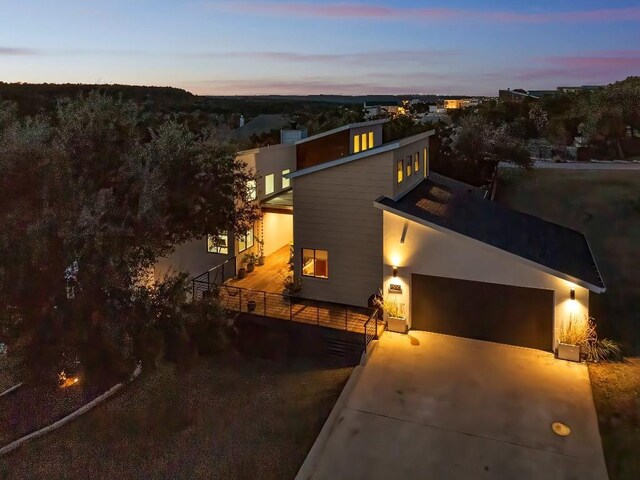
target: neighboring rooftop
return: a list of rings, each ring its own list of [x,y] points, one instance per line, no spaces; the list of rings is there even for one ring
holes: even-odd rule
[[[481,198],[476,188],[433,173],[406,195],[397,201],[382,196],[375,203],[380,208],[433,227],[449,230],[492,246],[527,260],[558,276],[569,279],[595,292],[603,292],[605,287],[585,236],[577,231],[528,214],[509,209],[499,204]]]
[[[253,135],[259,135],[270,132],[274,130],[279,130],[290,125],[292,120],[290,116],[281,114],[261,114],[251,120],[241,127],[237,128],[232,132],[232,136],[237,139],[248,139]]]

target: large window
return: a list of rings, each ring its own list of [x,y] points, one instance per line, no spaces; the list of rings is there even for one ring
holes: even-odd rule
[[[229,253],[228,248],[228,232],[224,232],[217,235],[207,235],[207,251],[210,253],[225,254],[225,255]]]
[[[254,246],[254,231],[253,227],[243,234],[238,235],[238,253],[240,253]]]
[[[406,177],[408,177],[412,175],[412,158],[410,155],[408,158],[407,156],[406,169]]]
[[[257,188],[256,181],[254,180],[248,180],[247,183],[247,187],[249,200],[256,200],[257,196]]]
[[[356,153],[370,149],[374,147],[374,131],[363,133],[358,135],[354,135],[353,140],[353,152]]]
[[[414,155],[414,171],[417,172],[419,171],[419,152],[415,152]]]
[[[269,174],[265,176],[265,195],[268,195],[273,193],[275,189],[275,183],[274,174]]]
[[[282,171],[282,187],[283,189],[291,187],[290,186],[290,180],[291,179],[284,177],[290,173],[290,169],[287,169]]]
[[[328,278],[328,252],[324,250],[308,249],[302,249],[302,275],[307,277],[324,278]]]
[[[403,161],[402,159],[397,161],[397,183],[401,183],[403,180],[403,175],[404,175],[403,171],[404,171]]]

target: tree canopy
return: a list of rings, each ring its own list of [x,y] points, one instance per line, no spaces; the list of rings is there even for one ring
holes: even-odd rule
[[[80,323],[88,323],[95,314],[124,331],[132,294],[138,286],[139,275],[181,242],[235,228],[245,229],[257,216],[248,199],[247,181],[255,177],[235,156],[232,146],[217,131],[209,130],[196,134],[171,118],[158,120],[152,128],[145,127],[140,107],[131,102],[93,92],[59,104],[53,113],[18,119],[16,105],[7,102],[0,104],[0,303],[14,308],[27,324],[35,327],[68,299],[70,282],[74,290],[74,314],[67,315]]]

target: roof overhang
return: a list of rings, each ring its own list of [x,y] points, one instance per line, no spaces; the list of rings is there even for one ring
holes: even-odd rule
[[[374,201],[374,206],[379,209],[433,229],[442,233],[473,242],[483,247],[493,251],[497,251],[513,260],[523,264],[537,269],[546,273],[570,282],[574,283],[595,293],[605,293],[606,287],[597,286],[585,281],[562,272],[555,270],[543,265],[481,241],[454,231],[437,224],[415,216],[381,203],[379,202],[386,197],[381,197]]]

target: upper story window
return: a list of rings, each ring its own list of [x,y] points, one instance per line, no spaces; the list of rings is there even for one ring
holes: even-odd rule
[[[257,196],[257,187],[256,180],[248,180],[247,183],[248,196],[249,200],[256,200]]]
[[[403,181],[404,169],[403,160],[401,159],[397,161],[397,183],[401,183]]]
[[[275,189],[275,179],[274,174],[269,174],[265,176],[265,195],[268,195],[273,193]]]
[[[243,234],[238,235],[238,254],[254,246],[254,231],[253,227],[252,227]]]
[[[358,135],[354,135],[353,140],[353,152],[356,153],[370,149],[374,147],[374,131],[363,133]]]
[[[328,278],[328,252],[324,250],[306,249],[302,248],[302,274],[303,276],[319,278]]]
[[[412,175],[412,156],[408,156],[410,157],[407,157],[406,168],[406,177],[408,177]]]
[[[419,152],[415,152],[414,155],[414,161],[413,159],[414,167],[414,172],[418,172],[419,170],[419,162],[420,164],[419,157]]]
[[[210,253],[225,254],[225,255],[229,253],[228,246],[228,232],[225,231],[220,234],[216,235],[207,235],[207,251]]]
[[[284,177],[290,173],[290,169],[287,169],[282,171],[282,187],[283,189],[291,187],[290,186],[290,180],[291,179]]]

